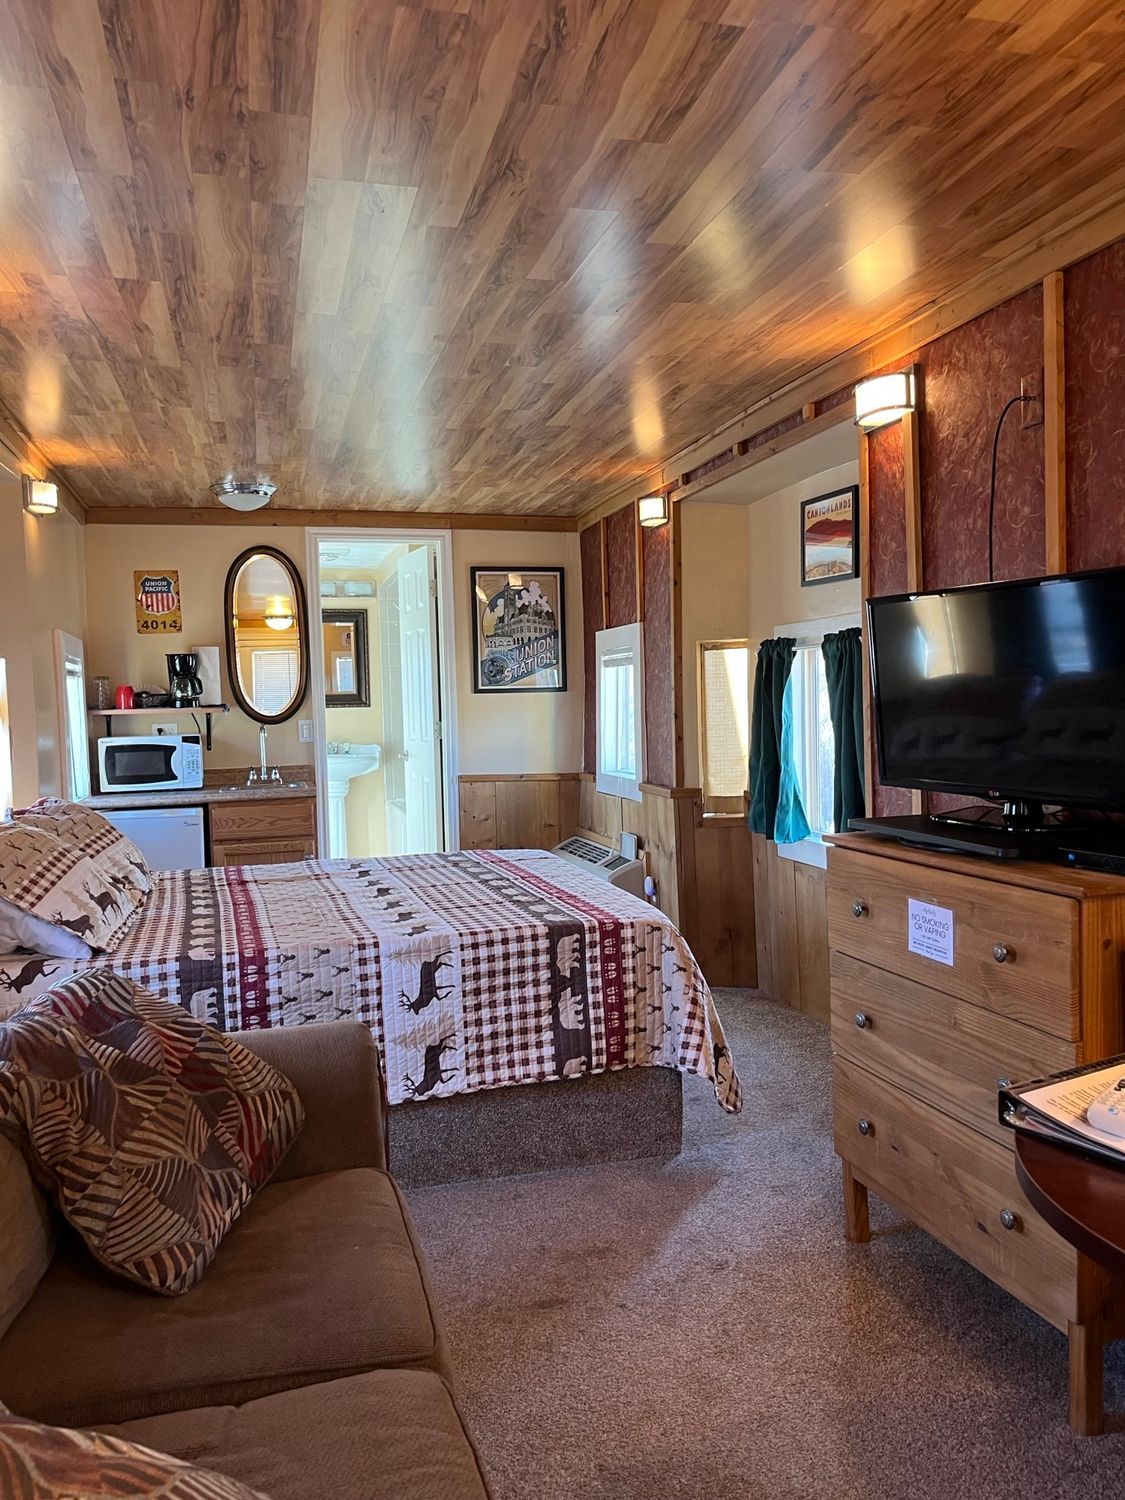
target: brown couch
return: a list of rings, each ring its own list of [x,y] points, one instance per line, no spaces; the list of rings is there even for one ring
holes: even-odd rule
[[[292,1079],[306,1108],[306,1127],[291,1153],[232,1230],[200,1285],[179,1299],[163,1299],[103,1273],[70,1231],[57,1227],[15,1148],[0,1138],[0,1402],[16,1413],[60,1425],[99,1428],[228,1474],[278,1500],[395,1497],[411,1500],[483,1500],[489,1492],[453,1394],[453,1377],[420,1253],[399,1191],[388,1174],[376,1051],[368,1030],[356,1022],[241,1035],[240,1039]]]

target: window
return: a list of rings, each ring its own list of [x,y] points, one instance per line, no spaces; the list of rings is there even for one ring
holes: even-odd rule
[[[642,638],[640,624],[635,624],[596,632],[596,787],[600,791],[641,801],[640,786],[644,776],[643,751],[644,720]]]
[[[62,795],[69,800],[78,800],[91,794],[88,726],[86,700],[84,647],[81,640],[63,631],[55,630],[54,637],[59,723],[59,742],[60,778]]]
[[[704,816],[744,813],[749,773],[749,649],[747,640],[700,642],[699,669],[700,759]]]
[[[261,714],[270,715],[282,712],[292,703],[296,690],[299,673],[298,654],[296,650],[254,650],[251,655],[253,702]]]
[[[794,736],[793,751],[799,789],[808,824],[815,834],[833,832],[835,744],[822,651],[818,644],[800,646],[795,653],[791,679]]]

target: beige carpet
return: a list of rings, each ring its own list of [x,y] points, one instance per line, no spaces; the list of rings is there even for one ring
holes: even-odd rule
[[[1076,1439],[1065,1425],[1065,1342],[1062,1336],[916,1229],[873,1202],[873,1245],[848,1248],[841,1239],[838,1173],[830,1136],[827,1033],[815,1023],[740,990],[718,996],[748,1100],[742,1117],[724,1117],[703,1084],[687,1079],[685,1152],[675,1163],[612,1166],[413,1191],[410,1199],[444,1313],[463,1396],[499,1500],[767,1500],[832,1497],[1016,1500],[1125,1495],[1125,1418],[1103,1439]],[[1125,1411],[1124,1343],[1110,1357],[1109,1400]]]

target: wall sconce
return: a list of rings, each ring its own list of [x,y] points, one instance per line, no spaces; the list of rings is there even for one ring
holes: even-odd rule
[[[292,613],[284,612],[272,612],[264,615],[264,621],[267,627],[276,631],[284,631],[292,628],[296,620]]]
[[[59,506],[58,488],[54,483],[34,478],[25,474],[22,478],[23,506],[27,513],[37,516],[48,516],[57,513]]]
[[[855,424],[868,432],[896,421],[915,409],[915,385],[914,370],[912,366],[906,370],[872,377],[861,381],[855,387]]]
[[[668,498],[665,494],[659,493],[640,498],[638,502],[638,518],[641,526],[651,528],[659,527],[668,523],[669,517],[669,509]]]

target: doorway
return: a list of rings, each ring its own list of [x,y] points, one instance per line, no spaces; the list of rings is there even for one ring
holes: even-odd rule
[[[309,532],[312,675],[321,847],[328,858],[360,858],[434,852],[452,848],[455,823],[452,727],[452,685],[446,659],[450,582],[448,533],[344,532]]]

